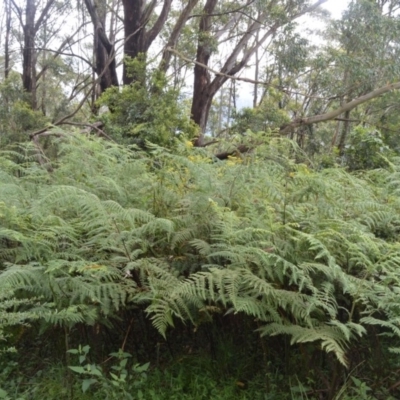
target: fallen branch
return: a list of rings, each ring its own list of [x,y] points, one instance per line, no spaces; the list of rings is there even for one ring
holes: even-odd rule
[[[235,150],[227,151],[215,154],[214,157],[215,157],[220,160],[225,160],[229,158],[231,156],[240,156],[240,154],[249,152],[249,151],[253,149],[243,144],[241,145],[234,149]]]

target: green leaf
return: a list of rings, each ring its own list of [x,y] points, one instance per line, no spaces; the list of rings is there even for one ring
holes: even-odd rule
[[[128,360],[127,359],[123,359],[122,361],[121,359],[120,366],[124,368],[126,365]]]
[[[68,368],[77,373],[82,374],[87,372],[84,367],[78,366],[68,366]]]
[[[147,371],[150,365],[149,361],[148,363],[142,365],[138,364],[134,365],[133,369],[134,369],[135,372],[139,373]]]
[[[111,372],[110,373],[111,377],[115,380],[119,381],[119,377],[115,374]]]
[[[84,394],[89,388],[92,384],[97,383],[97,380],[93,378],[91,378],[83,380],[82,385],[82,390]]]
[[[93,375],[101,377],[103,376],[102,373],[102,371],[95,365],[91,365],[90,372],[91,375]]]

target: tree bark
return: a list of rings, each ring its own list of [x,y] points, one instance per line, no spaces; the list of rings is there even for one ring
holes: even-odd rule
[[[145,28],[142,24],[142,15],[145,2],[142,0],[123,0],[122,2],[124,10],[124,21],[123,19],[125,41],[124,46],[124,57],[136,58],[144,49],[145,35]],[[133,82],[134,78],[130,75],[125,62],[124,62],[123,71],[123,84],[127,85]]]
[[[254,84],[253,95],[253,108],[256,108],[258,104],[258,90],[259,70],[259,66],[260,62],[259,55],[259,47],[258,45],[255,54],[255,66],[254,79],[257,83]],[[256,35],[256,43],[258,43],[259,39],[259,30],[257,30]]]
[[[36,54],[35,43],[36,35],[43,23],[49,15],[51,9],[55,2],[55,0],[48,0],[36,21],[35,22],[37,9],[35,0],[26,0],[25,13],[25,22],[24,22],[22,9],[16,4],[14,0],[11,1],[18,17],[23,30],[24,38],[23,50],[22,75],[23,88],[30,96],[30,105],[33,109],[37,109],[36,88],[36,76],[34,75],[36,72]]]
[[[349,132],[350,126],[350,115],[351,111],[347,110],[344,115],[345,120],[343,124],[342,131],[339,142],[338,147],[340,157],[344,154],[344,150],[347,137]]]
[[[94,28],[95,65],[97,75],[101,76],[100,81],[100,94],[110,87],[119,85],[116,69],[116,64],[114,46],[109,40],[105,31],[106,9],[106,5],[92,0],[85,0],[85,4],[91,18]]]
[[[4,0],[4,4],[6,16],[6,22],[5,43],[5,52],[4,71],[4,75],[5,79],[7,79],[9,75],[10,69],[10,50],[9,52],[10,44],[11,20],[11,5],[9,0]]]
[[[207,68],[203,67],[200,63],[207,66],[210,58],[212,49],[210,43],[207,43],[207,37],[210,33],[211,29],[212,17],[211,15],[216,7],[218,0],[207,0],[203,10],[203,15],[200,20],[199,29],[199,38],[196,57],[197,64],[196,62],[194,69],[194,85],[192,105],[191,110],[191,114],[193,121],[199,125],[201,132],[205,132],[208,117],[213,97],[216,94],[211,89],[211,79],[210,74]],[[204,135],[199,135],[195,143],[196,146],[202,146],[204,142]]]
[[[122,0],[124,11],[124,21],[123,19],[125,41],[124,46],[124,57],[137,58],[141,53],[145,56],[149,48],[158,35],[165,24],[171,8],[172,0],[164,0],[163,7],[157,19],[151,28],[146,29],[149,23],[150,18],[154,11],[157,2],[153,0],[147,5],[145,0]],[[123,84],[127,85],[138,79],[128,72],[126,64],[124,62],[123,75]]]
[[[24,37],[23,55],[22,76],[23,86],[26,92],[32,94],[33,84],[32,73],[33,75],[33,67],[35,47],[35,21],[36,9],[35,0],[27,0],[26,4],[25,13],[26,17],[25,19],[25,23],[23,27]],[[31,105],[34,110],[36,107],[36,100],[33,95],[31,98]]]

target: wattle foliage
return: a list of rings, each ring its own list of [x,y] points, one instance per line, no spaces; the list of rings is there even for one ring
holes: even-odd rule
[[[328,352],[333,352],[343,365],[347,365],[346,350],[372,326],[378,326],[381,332],[399,338],[400,246],[398,242],[400,223],[399,166],[394,162],[389,170],[370,171],[361,177],[336,168],[314,171],[311,164],[296,164],[293,159],[298,152],[282,139],[272,139],[246,159],[231,158],[226,163],[215,160],[203,150],[191,148],[190,143],[178,145],[177,155],[155,145],[147,152],[77,135],[70,135],[58,140],[58,158],[52,162],[52,173],[36,162],[36,150],[31,144],[0,153],[0,289],[2,304],[0,311],[1,329],[39,319],[52,326],[56,324],[70,326],[79,322],[93,323],[105,321],[117,315],[122,308],[134,305],[144,306],[155,327],[164,335],[176,319],[189,320],[197,326],[217,313],[243,313],[258,319],[261,335],[290,335],[293,343],[315,342]]]

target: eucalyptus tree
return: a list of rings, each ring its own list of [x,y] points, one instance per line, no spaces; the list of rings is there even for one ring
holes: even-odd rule
[[[400,71],[399,54],[399,48],[400,20],[389,12],[395,1],[373,1],[360,0],[351,2],[348,9],[343,15],[342,19],[334,23],[331,37],[340,45],[335,53],[335,66],[341,76],[336,83],[338,97],[341,104],[348,102],[357,97],[364,95],[385,84],[396,80]],[[351,126],[351,110],[347,110],[343,115],[342,128],[337,143],[339,150],[343,152],[345,142]],[[356,115],[356,119],[366,120],[369,105],[363,113]]]
[[[207,0],[200,16],[198,31],[198,41],[194,74],[193,97],[191,111],[192,119],[199,125],[201,132],[197,140],[196,144],[200,146],[204,145],[204,134],[212,101],[218,91],[226,81],[246,67],[260,46],[279,32],[281,28],[302,16],[314,11],[328,0],[319,0],[312,2],[302,0],[296,1],[288,1],[272,0],[264,2],[257,2],[249,0],[244,5],[237,2],[224,2],[216,0]],[[212,79],[209,69],[209,65],[213,54],[219,53],[219,44],[228,42],[227,48],[231,49],[222,61],[222,66]],[[258,38],[256,32],[260,32]],[[221,18],[222,14],[226,18]]]
[[[253,93],[253,107],[240,110],[235,117],[234,132],[241,133],[249,129],[254,132],[279,129],[285,123],[289,123],[291,118],[296,118],[307,110],[310,105],[309,99],[313,97],[311,92],[314,82],[308,79],[317,66],[313,59],[318,52],[317,46],[305,36],[311,32],[300,32],[295,24],[288,24],[273,39],[266,49],[261,49],[263,53],[268,53],[256,72],[257,78],[254,82],[255,89]],[[298,132],[298,138],[303,137],[303,132]]]
[[[10,70],[10,48],[11,32],[12,20],[11,5],[11,1],[9,0],[4,0],[5,21],[4,44],[4,77],[7,78],[9,74]]]
[[[119,82],[117,73],[115,47],[114,39],[115,39],[114,22],[116,17],[115,12],[111,15],[111,26],[108,37],[105,26],[106,25],[107,7],[106,1],[100,0],[85,0],[85,4],[92,21],[94,29],[94,46],[95,70],[100,82],[100,92],[104,92],[108,88],[112,86],[118,86]]]
[[[145,0],[122,0],[124,15],[123,19],[124,31],[124,57],[136,58],[141,54],[146,54],[154,41],[160,33],[166,22],[171,9],[172,0],[164,0],[160,13],[156,15],[158,2],[155,0],[148,2]],[[134,81],[134,76],[128,72],[127,63],[124,63],[123,82],[126,86]]]
[[[78,26],[70,20],[74,12],[70,2],[65,1],[59,2],[52,0],[10,0],[12,10],[19,22],[20,31],[15,30],[14,33],[19,41],[21,46],[21,55],[22,77],[23,89],[28,95],[28,102],[33,110],[38,109],[37,89],[46,77],[46,73],[54,64],[60,56],[77,58],[78,56],[72,49],[79,39],[82,27],[86,24],[82,23]],[[68,20],[68,29],[66,27]]]
[[[400,20],[395,11],[397,1],[388,0],[380,1],[359,0],[351,2],[348,9],[339,21],[333,22],[328,34],[329,44],[318,56],[319,73],[312,72],[315,78],[314,83],[308,87],[314,87],[312,94],[314,98],[310,100],[311,105],[310,109],[281,128],[281,132],[285,134],[301,126],[310,126],[316,123],[332,120],[336,120],[337,124],[331,143],[338,146],[340,152],[343,153],[347,137],[353,124],[378,123],[380,117],[395,109],[392,102],[385,102],[385,98],[398,98],[394,91],[400,88],[398,78],[400,70],[399,55]],[[379,110],[378,104],[387,104]]]
[[[27,0],[22,4],[18,4],[16,0],[11,0],[13,5],[13,9],[17,16],[21,26],[23,34],[23,44],[22,52],[23,56],[22,69],[22,76],[23,86],[26,91],[31,94],[31,102],[32,108],[36,108],[36,48],[35,46],[36,36],[39,30],[47,19],[48,20],[55,6],[55,0],[48,0],[45,3],[41,2],[38,3],[34,0]]]

